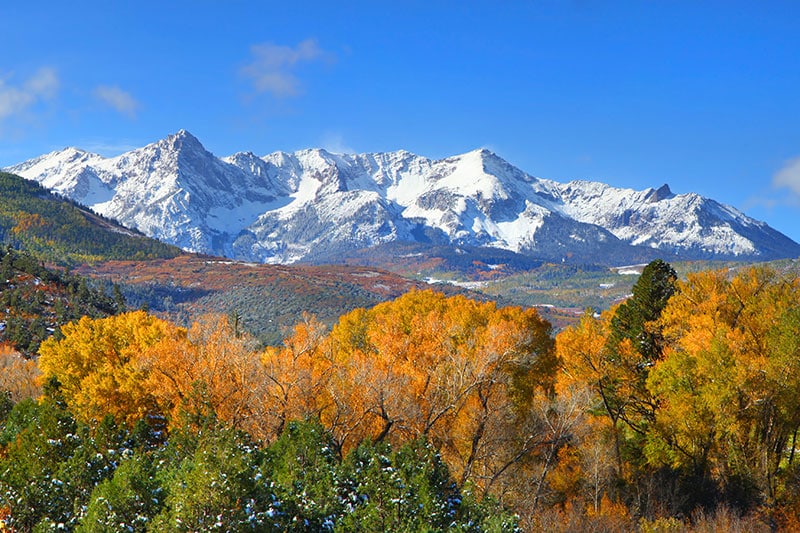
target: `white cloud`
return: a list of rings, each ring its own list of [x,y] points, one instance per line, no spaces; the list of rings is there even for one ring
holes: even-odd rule
[[[800,207],[800,156],[786,161],[780,169],[774,173],[769,190],[764,190],[747,199],[740,208],[745,211],[755,208],[770,211],[786,207]]]
[[[39,71],[26,81],[25,86],[26,90],[40,98],[47,99],[54,97],[59,87],[59,79],[54,69],[46,67],[39,69]]]
[[[330,61],[334,58],[332,54],[321,49],[314,39],[308,39],[301,42],[295,47],[265,43],[251,46],[252,61],[241,69],[241,75],[249,79],[258,93],[269,93],[278,98],[297,96],[302,90],[302,84],[293,72],[298,64],[317,61]]]
[[[54,69],[44,66],[19,86],[7,85],[7,79],[0,79],[0,120],[25,112],[29,108],[39,102],[53,98],[58,91],[59,79]]]
[[[116,86],[97,86],[93,92],[95,98],[114,109],[118,112],[131,118],[135,118],[140,105],[129,93]]]
[[[800,157],[786,161],[782,168],[773,176],[772,181],[773,188],[784,188],[788,189],[796,196],[800,198]]]

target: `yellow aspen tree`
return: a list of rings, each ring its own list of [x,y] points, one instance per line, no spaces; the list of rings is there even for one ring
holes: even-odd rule
[[[774,271],[762,268],[749,268],[729,278],[726,272],[692,274],[681,286],[680,295],[671,300],[662,317],[667,346],[665,358],[654,370],[647,386],[660,399],[662,408],[657,419],[657,431],[649,444],[651,457],[671,460],[675,466],[686,465],[721,480],[750,479],[771,500],[775,495],[782,462],[787,459],[787,444],[796,433],[800,419],[795,408],[800,380],[794,378],[797,368],[795,344],[791,341],[800,331],[794,317],[800,304],[800,288],[796,279],[784,279]]]
[[[62,329],[63,339],[50,338],[41,344],[38,362],[44,380],[57,379],[70,410],[81,420],[91,423],[99,422],[107,414],[113,415],[116,420],[131,426],[137,421],[154,412],[156,407],[151,390],[147,385],[148,374],[141,361],[149,349],[165,339],[179,339],[187,335],[184,330],[142,311],[137,311],[100,319],[83,318],[77,322],[64,325]]]

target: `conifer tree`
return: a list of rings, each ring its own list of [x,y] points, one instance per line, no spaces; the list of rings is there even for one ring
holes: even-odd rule
[[[628,338],[642,357],[645,364],[651,363],[660,358],[663,345],[660,331],[653,322],[659,318],[669,299],[676,291],[677,276],[672,266],[658,258],[646,266],[633,288],[633,296],[619,306],[611,322],[610,344],[615,345]]]

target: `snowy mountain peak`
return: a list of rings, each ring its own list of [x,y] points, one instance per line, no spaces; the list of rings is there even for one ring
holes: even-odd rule
[[[171,141],[177,143],[184,143],[197,146],[197,145],[202,146],[202,145],[198,139],[188,131],[184,129],[180,129],[179,131],[174,134],[168,136],[166,140]]]
[[[98,156],[98,154],[91,153],[75,147],[68,147],[58,151],[53,152],[47,156],[42,156],[51,159],[56,159],[64,162],[87,161],[87,160]]]
[[[482,160],[497,157],[492,151],[486,148],[482,147],[470,151],[460,155],[454,156],[449,159],[470,159],[474,161]]]
[[[164,154],[169,155],[171,154],[178,158],[184,157],[207,157],[214,158],[213,154],[208,151],[197,138],[187,131],[182,129],[162,140],[145,147],[145,149],[152,147],[157,150],[161,150]]]
[[[19,174],[23,172],[35,176],[43,177],[47,175],[64,171],[68,168],[85,164],[93,160],[101,159],[101,156],[73,147],[68,147],[61,150],[57,150],[8,168],[7,171]]]
[[[243,151],[222,159],[212,155],[189,131],[181,130],[164,139],[110,159],[72,148],[48,154],[6,169],[48,187],[144,233],[189,250],[265,262],[323,261],[363,248],[395,241],[494,247],[545,259],[620,263],[646,260],[653,257],[766,259],[800,256],[800,246],[765,224],[749,218],[737,210],[691,193],[675,195],[667,185],[640,191],[589,181],[556,182],[531,176],[485,148],[434,161],[405,151],[359,154],[335,154],[319,148],[259,155]]]

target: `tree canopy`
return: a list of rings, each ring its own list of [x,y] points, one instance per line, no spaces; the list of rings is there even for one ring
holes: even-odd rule
[[[0,354],[5,373],[0,396],[0,521],[17,531],[214,531],[538,531],[759,531],[800,529],[800,468],[796,455],[800,416],[800,280],[767,268],[695,273],[680,281],[671,266],[658,260],[645,268],[629,299],[598,315],[590,311],[556,335],[536,311],[415,290],[395,300],[343,315],[330,330],[308,314],[288,332],[282,346],[261,348],[239,328],[236,314],[206,316],[185,329],[140,310],[65,324],[61,337],[43,341],[35,364],[7,347]],[[30,386],[37,378],[32,365],[41,373],[41,389]]]

